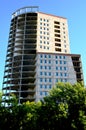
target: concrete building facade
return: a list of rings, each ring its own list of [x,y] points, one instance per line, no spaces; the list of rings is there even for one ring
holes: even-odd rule
[[[18,98],[20,103],[27,101],[27,100],[32,101],[37,101],[43,99],[43,97],[47,95],[49,91],[58,81],[74,83],[78,81],[82,81],[83,79],[83,75],[81,61],[81,57],[80,55],[72,54],[70,52],[70,48],[68,32],[68,28],[67,19],[65,18],[39,12],[37,7],[25,7],[18,10],[12,14],[12,18],[11,20],[9,37],[7,51],[5,66],[4,76],[3,81],[3,85],[2,89],[4,94],[6,98],[10,96],[11,93],[15,94]]]

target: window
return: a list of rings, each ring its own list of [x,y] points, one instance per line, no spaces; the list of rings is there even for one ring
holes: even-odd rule
[[[43,66],[40,66],[40,69],[43,69]]]
[[[60,42],[61,42],[61,39],[59,39],[55,38],[55,41]]]
[[[64,59],[67,57],[63,56],[63,60]]]
[[[51,82],[51,78],[49,78],[49,82]]]
[[[44,61],[40,60],[40,64],[41,63]]]
[[[60,72],[60,76],[63,76],[62,72],[61,74]]]
[[[47,55],[45,53],[44,57],[47,58]]]
[[[41,44],[40,47],[41,48],[42,48]]]
[[[60,64],[62,64],[62,61],[60,61]]]
[[[56,65],[56,70],[58,70],[58,67]]]
[[[42,21],[42,18],[40,18],[40,21]]]
[[[66,61],[64,61],[64,64],[66,64]]]
[[[47,82],[47,79],[45,77],[45,82]]]
[[[64,40],[64,43],[66,43],[66,40]]]
[[[46,21],[45,18],[44,21]]]
[[[61,49],[59,48],[55,48],[55,51],[61,52]]]
[[[49,42],[46,43],[49,44]]]
[[[56,64],[58,64],[58,61],[56,61]]]
[[[45,66],[45,69],[47,69],[47,66]]]
[[[44,46],[44,49],[46,49],[46,46]]]
[[[64,71],[65,70],[68,68],[64,67]]]
[[[49,58],[51,58],[51,55],[48,55]]]
[[[40,92],[40,95],[42,95],[42,92]]]
[[[40,76],[41,75],[44,73],[40,72]]]
[[[62,67],[60,67],[60,70],[62,70]]]
[[[44,79],[40,78],[40,82],[44,81],[42,80]]]
[[[49,60],[49,65],[51,62],[51,60]]]
[[[49,85],[49,89],[51,89],[51,85]]]
[[[40,88],[42,88],[43,87],[41,83]]]
[[[45,85],[45,90],[47,87],[47,85]]]
[[[42,43],[41,39],[40,42],[41,43]]]
[[[67,73],[64,73],[65,78],[67,75]]]
[[[49,76],[51,76],[51,72],[49,72]]]
[[[58,76],[58,72],[56,72],[56,76]]]
[[[56,60],[58,57],[59,56],[55,56]]]
[[[44,72],[45,77],[47,74],[47,72]]]
[[[45,60],[44,63],[47,63],[47,60]]]
[[[40,57],[41,58],[44,56],[41,54]]]
[[[49,47],[46,48],[49,50]]]
[[[49,66],[49,71],[51,68],[51,66]]]
[[[63,56],[59,56],[60,60],[62,57]]]
[[[60,22],[56,21],[54,21],[54,24],[60,24]]]

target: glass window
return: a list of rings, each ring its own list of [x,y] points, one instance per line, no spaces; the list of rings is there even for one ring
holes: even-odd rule
[[[40,42],[41,43],[42,43],[41,39]]]
[[[64,73],[65,78],[67,75],[67,73]]]
[[[51,62],[51,60],[49,60],[49,65]]]
[[[41,75],[44,73],[40,72],[40,76]]]
[[[49,42],[46,43],[49,44]]]
[[[51,66],[49,66],[49,69],[51,69]]]
[[[47,66],[45,66],[45,69],[47,69]]]
[[[62,70],[62,67],[60,67],[60,70]]]
[[[44,72],[45,77],[47,74],[47,72]]]
[[[43,69],[43,66],[40,66],[40,69]]]
[[[44,57],[47,58],[47,57],[46,53]]]
[[[40,54],[40,58],[42,58],[42,54]]]
[[[56,60],[58,57],[59,56],[55,56]]]
[[[44,49],[46,49],[46,46],[44,46]]]
[[[48,55],[49,58],[51,58],[51,55]]]
[[[47,79],[45,77],[45,82],[47,82]]]
[[[56,64],[58,64],[58,61],[56,61]]]
[[[47,87],[47,85],[45,85],[45,90]]]
[[[40,21],[42,21],[42,18],[40,18]]]
[[[63,56],[59,56],[60,60],[62,57]]]
[[[60,61],[60,64],[62,64],[62,61]]]
[[[42,45],[40,45],[40,48],[42,48]]]
[[[46,48],[49,50],[49,47]]]
[[[42,95],[42,92],[40,92],[40,95]]]
[[[51,82],[51,78],[49,78],[49,82]]]
[[[64,61],[64,64],[66,64],[66,61]]]
[[[64,59],[67,57],[63,56],[63,60]]]
[[[61,74],[60,72],[60,76],[63,76],[62,72]]]
[[[49,76],[51,76],[51,72],[49,72]]]
[[[40,63],[43,63],[42,59],[41,61],[40,59]]]
[[[49,85],[49,89],[51,89],[51,85]]]
[[[41,88],[44,86],[41,84],[40,87]]]
[[[65,70],[68,68],[64,67],[64,71]]]
[[[44,60],[45,63],[47,63],[47,60]]]
[[[44,79],[40,78],[40,82],[44,81],[42,80]]]
[[[58,72],[56,72],[56,76],[58,76]]]
[[[58,70],[58,67],[56,65],[56,70]]]

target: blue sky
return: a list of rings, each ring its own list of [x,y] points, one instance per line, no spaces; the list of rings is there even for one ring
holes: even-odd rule
[[[86,65],[85,67],[86,61],[86,26],[86,0],[1,0],[0,3],[0,89],[2,86],[4,72],[4,68],[5,64],[6,53],[8,42],[9,30],[11,17],[12,13],[16,11],[18,9],[27,6],[39,6],[39,11],[42,12],[43,12],[56,15],[56,16],[60,16],[64,17],[68,19],[69,33],[70,45],[71,49],[71,53],[77,54],[81,54],[82,64],[83,67],[84,79],[86,85]]]

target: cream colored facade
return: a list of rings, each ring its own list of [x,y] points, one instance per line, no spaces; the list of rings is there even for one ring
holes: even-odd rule
[[[38,21],[37,31],[38,29],[37,34],[37,52],[42,52],[57,53],[70,53],[70,47],[69,43],[68,28],[67,19],[65,18],[60,17],[52,15],[46,14],[39,12],[38,13],[38,19],[37,23]]]

